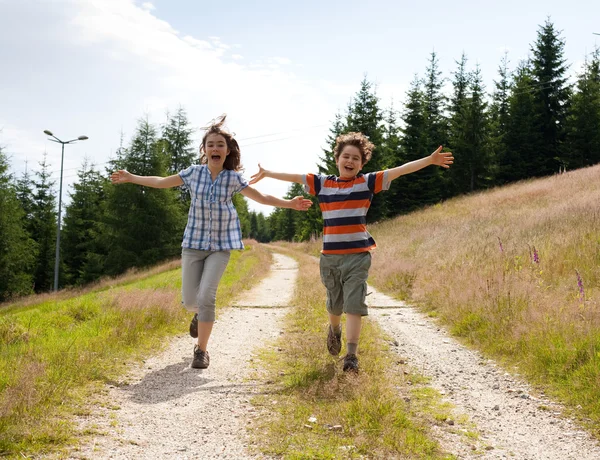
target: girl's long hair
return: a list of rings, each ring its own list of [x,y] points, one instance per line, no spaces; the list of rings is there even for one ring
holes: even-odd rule
[[[235,139],[233,133],[229,132],[225,126],[226,114],[224,114],[210,121],[208,126],[204,127],[205,133],[202,139],[200,150],[201,158],[201,164],[206,164],[208,160],[205,149],[207,137],[212,134],[217,134],[222,136],[226,141],[227,147],[230,153],[228,154],[224,163],[223,168],[229,170],[238,171],[242,170],[240,147],[238,143]]]

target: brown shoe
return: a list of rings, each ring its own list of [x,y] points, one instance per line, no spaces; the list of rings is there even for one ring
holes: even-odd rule
[[[327,344],[327,348],[330,354],[336,356],[340,354],[342,344],[341,341],[341,329],[339,333],[335,333],[330,324],[328,327]]]
[[[197,369],[205,369],[209,367],[210,361],[209,355],[208,351],[203,351],[199,349],[197,345],[194,348],[194,354],[192,362],[190,367]]]
[[[358,360],[355,354],[348,354],[344,357],[343,370],[345,372],[351,372],[358,373],[359,368],[358,364]]]
[[[189,330],[190,335],[193,339],[198,337],[198,314],[196,313],[193,317],[190,323]]]

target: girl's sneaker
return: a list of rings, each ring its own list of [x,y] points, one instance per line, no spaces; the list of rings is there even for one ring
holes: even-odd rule
[[[191,365],[192,368],[199,369],[205,369],[209,367],[210,360],[208,351],[203,351],[199,349],[197,345],[194,348],[194,356]]]

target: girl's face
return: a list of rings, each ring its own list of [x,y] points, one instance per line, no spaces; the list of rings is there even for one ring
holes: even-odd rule
[[[358,147],[351,145],[346,145],[343,149],[336,162],[339,172],[339,177],[343,179],[352,179],[359,173],[362,167],[362,156]]]
[[[227,146],[226,138],[220,134],[213,133],[215,134],[209,134],[205,140],[204,151],[207,158],[207,163],[210,168],[219,170],[222,169],[227,156],[230,152]]]

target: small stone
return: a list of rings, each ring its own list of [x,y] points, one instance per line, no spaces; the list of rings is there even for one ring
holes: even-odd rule
[[[499,405],[495,405],[493,408],[493,410],[497,410],[496,411],[500,410],[500,409]]]
[[[316,423],[317,422],[317,418],[315,416],[311,416],[308,418],[308,422],[312,423]]]
[[[450,419],[446,419],[446,423],[451,426],[453,426],[455,424],[454,420]]]
[[[330,427],[330,430],[333,431],[342,431],[342,425],[334,425]]]

